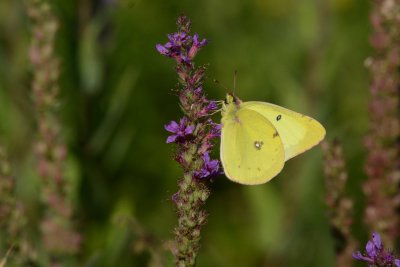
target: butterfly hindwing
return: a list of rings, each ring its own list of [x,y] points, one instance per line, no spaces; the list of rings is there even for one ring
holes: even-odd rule
[[[285,161],[311,148],[319,143],[325,137],[325,129],[319,122],[307,116],[270,103],[253,101],[241,103],[241,108],[252,110],[260,114],[269,120],[277,130],[282,140],[285,152]]]

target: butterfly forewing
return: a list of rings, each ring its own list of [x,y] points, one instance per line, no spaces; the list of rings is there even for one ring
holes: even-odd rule
[[[240,108],[234,113],[227,114],[222,118],[221,149],[221,159],[225,173],[229,179],[242,184],[259,184],[267,182],[279,173],[283,167],[285,159],[283,145],[280,137],[277,131],[271,122],[263,116],[252,110],[244,108]]]

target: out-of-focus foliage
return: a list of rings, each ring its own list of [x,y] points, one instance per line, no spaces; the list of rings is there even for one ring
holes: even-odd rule
[[[328,139],[336,136],[342,140],[349,171],[349,194],[355,198],[357,215],[355,229],[361,228],[360,182],[365,178],[361,168],[364,155],[362,140],[368,125],[367,103],[368,95],[368,75],[363,65],[366,57],[371,53],[368,42],[369,26],[368,18],[369,6],[366,0],[283,0],[219,1],[145,0],[60,0],[51,2],[61,24],[56,45],[62,68],[59,112],[63,123],[63,133],[68,145],[67,175],[73,182],[76,224],[84,236],[84,246],[79,257],[82,263],[88,266],[146,266],[151,254],[142,250],[144,232],[153,235],[163,243],[171,239],[176,220],[171,198],[181,172],[171,157],[173,146],[165,144],[167,134],[163,126],[169,121],[180,117],[176,96],[172,90],[177,82],[171,61],[158,54],[154,44],[166,42],[166,34],[174,31],[176,17],[183,12],[193,20],[193,30],[210,41],[196,58],[198,63],[209,65],[205,89],[213,99],[223,99],[226,91],[211,81],[217,79],[231,88],[234,70],[238,70],[236,93],[241,99],[272,102],[312,116],[326,126]],[[212,194],[208,201],[209,221],[203,231],[198,266],[285,266],[308,267],[333,266],[334,248],[325,208],[321,150],[316,149],[289,161],[280,175],[269,183],[261,186],[244,186],[232,183],[220,175],[212,185]],[[27,57],[31,27],[26,16],[23,1],[0,1],[0,140],[8,148],[18,186],[18,195],[26,204],[31,224],[39,219],[38,196],[39,182],[34,172],[32,146],[35,130],[30,89],[31,72]],[[172,266],[172,257],[166,252],[168,266]],[[356,234],[362,236],[363,232],[357,229]]]

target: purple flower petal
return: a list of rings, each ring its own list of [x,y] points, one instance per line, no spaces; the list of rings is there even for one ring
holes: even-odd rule
[[[160,44],[157,44],[156,47],[157,51],[161,54],[163,55],[167,55],[169,54],[169,50],[167,48]]]
[[[177,133],[179,130],[179,125],[176,123],[178,122],[172,121],[170,123],[164,126],[164,128],[168,131],[173,133]]]
[[[193,37],[193,43],[198,43],[199,36],[196,32]]]
[[[382,244],[380,235],[378,233],[374,232],[372,234],[372,238],[373,242],[377,249],[381,249],[382,248]]]
[[[211,127],[210,133],[209,134],[209,138],[212,139],[218,137],[220,137],[221,133],[221,131],[222,125],[220,124],[215,123],[210,119],[208,122]]]
[[[169,49],[173,48],[173,44],[171,42],[167,42],[164,46],[165,48]]]
[[[218,106],[216,102],[214,101],[210,101],[207,107],[208,110],[210,111],[217,110],[218,108]]]
[[[366,247],[366,251],[368,255],[368,256],[372,257],[376,257],[377,253],[376,247],[375,246],[373,242],[372,241],[368,241]]]
[[[202,92],[202,87],[201,86],[199,87],[198,88],[194,90],[195,94],[200,95]]]
[[[358,259],[356,260],[361,260],[363,257],[360,251],[357,251],[352,253],[353,258]]]
[[[352,254],[353,258],[358,259],[356,260],[361,260],[369,262],[373,262],[373,260],[369,258],[362,255],[360,251],[358,251]]]
[[[399,259],[395,259],[394,262],[394,264],[397,266],[395,267],[400,267],[400,260]]]
[[[210,160],[210,157],[208,152],[205,152],[203,155],[203,165],[200,171],[196,172],[196,176],[201,179],[204,178],[210,178],[215,176],[219,174],[220,173],[219,170],[220,170],[219,165],[219,160]]]
[[[166,130],[174,134],[168,137],[167,139],[167,143],[184,141],[187,136],[192,134],[195,128],[195,127],[191,125],[187,125],[188,121],[186,117],[182,117],[184,118],[180,119],[179,124],[177,122],[173,121],[163,127],[166,129]]]
[[[199,41],[199,35],[196,33],[193,37],[193,45],[199,48],[207,44],[209,42],[205,39],[204,39],[201,41]]]
[[[182,128],[186,127],[187,122],[187,118],[185,117],[184,117],[180,119],[179,123],[179,127]]]
[[[204,163],[206,164],[210,161],[210,157],[208,152],[206,152],[205,154],[204,152],[203,159]]]
[[[195,126],[187,126],[184,131],[185,134],[187,135],[192,134],[195,128]]]
[[[186,62],[184,63],[190,64],[190,60],[191,61],[189,57],[185,56],[184,54],[180,54],[181,63],[182,62]]]
[[[166,143],[170,143],[175,142],[178,136],[179,135],[172,135],[168,137]]]
[[[209,162],[207,167],[208,167],[211,171],[216,172],[218,171],[216,170],[219,166],[218,167],[219,161],[217,160],[213,160]]]

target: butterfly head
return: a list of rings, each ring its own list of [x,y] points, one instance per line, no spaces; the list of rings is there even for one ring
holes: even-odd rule
[[[224,104],[228,106],[228,105],[235,104],[233,105],[238,106],[240,105],[242,101],[232,93],[227,93],[226,97],[224,101]]]
[[[224,114],[235,114],[236,112],[239,108],[242,101],[232,93],[227,93],[226,97],[223,103],[222,110],[222,114],[224,117]]]

